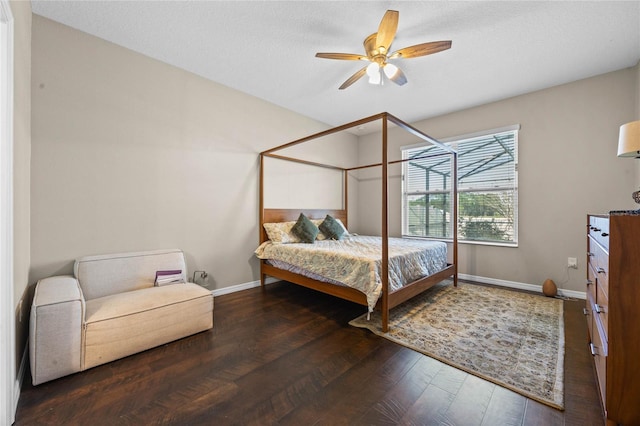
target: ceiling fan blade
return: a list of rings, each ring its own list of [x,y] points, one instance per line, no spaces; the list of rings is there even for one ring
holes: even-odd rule
[[[400,58],[410,58],[423,56],[436,53],[442,51],[449,49],[452,45],[452,41],[440,41],[424,43],[404,48],[397,51],[389,55],[389,59]]]
[[[386,55],[394,39],[397,29],[399,17],[399,12],[394,10],[387,10],[379,26],[376,39],[376,48],[384,47],[384,51],[379,52]]]
[[[345,89],[354,83],[366,74],[367,67],[364,67],[355,73],[344,82],[339,88],[339,90],[341,90]]]
[[[316,53],[315,57],[322,58],[330,59],[345,60],[363,60],[368,58],[362,55],[357,54],[343,53]]]
[[[390,80],[397,84],[401,86],[407,83],[407,79],[406,76],[400,68],[395,67],[395,72],[390,75],[387,74],[387,68],[389,64],[386,65],[384,69],[385,73]]]

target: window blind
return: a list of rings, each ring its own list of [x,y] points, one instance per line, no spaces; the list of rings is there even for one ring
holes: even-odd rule
[[[452,202],[458,201],[459,235],[460,240],[513,244],[517,243],[517,128],[483,134],[446,142],[458,151],[458,200],[451,200],[451,189],[452,163],[450,157],[441,155],[445,151],[435,146],[416,146],[403,149],[403,159],[408,160],[403,163],[403,235],[433,238],[451,238],[451,221]]]

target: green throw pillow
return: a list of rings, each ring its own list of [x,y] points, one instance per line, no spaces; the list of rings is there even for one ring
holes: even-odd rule
[[[324,220],[319,226],[319,230],[328,238],[336,240],[340,240],[343,236],[344,232],[343,226],[335,219],[331,216],[327,215]]]
[[[301,213],[296,223],[292,229],[292,233],[299,238],[302,242],[307,243],[314,243],[319,231],[318,227],[313,223],[302,213]]]

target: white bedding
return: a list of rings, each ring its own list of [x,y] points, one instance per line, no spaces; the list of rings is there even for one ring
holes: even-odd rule
[[[380,237],[350,235],[339,241],[333,240],[316,241],[312,244],[299,243],[289,244],[275,244],[270,241],[261,244],[255,252],[260,259],[267,259],[273,262],[274,266],[324,281],[338,283],[357,289],[366,295],[369,310],[372,311],[381,293],[381,282],[380,275],[382,250]],[[442,242],[396,238],[389,238],[389,283],[390,291],[394,291],[406,284],[422,277],[430,275],[445,268],[447,263],[446,244]]]

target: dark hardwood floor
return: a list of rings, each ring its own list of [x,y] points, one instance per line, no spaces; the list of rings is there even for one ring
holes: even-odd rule
[[[565,411],[558,411],[381,338],[366,330],[348,326],[348,321],[362,313],[363,307],[287,283],[275,283],[264,290],[257,288],[215,298],[214,329],[117,361],[34,387],[28,382],[22,390],[15,425],[136,425],[159,424],[194,425],[202,424],[273,425],[599,425],[604,424],[586,339],[586,323],[582,313],[583,301],[565,301],[566,356],[565,361]]]

